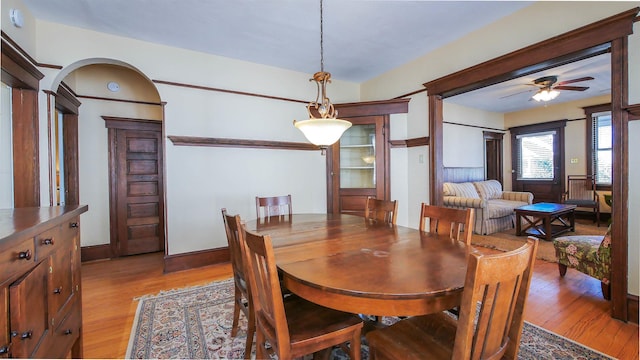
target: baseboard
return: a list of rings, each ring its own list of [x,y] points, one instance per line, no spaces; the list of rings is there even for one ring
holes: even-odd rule
[[[638,324],[639,322],[639,297],[636,295],[627,294],[627,320],[634,323]]]
[[[228,262],[230,261],[230,257],[229,248],[223,248],[214,249],[171,255],[166,255],[164,259],[164,272],[167,273],[184,270],[196,268],[204,266]]]
[[[81,261],[84,262],[97,260],[108,259],[112,257],[110,244],[101,244],[103,245],[98,245],[81,247]]]

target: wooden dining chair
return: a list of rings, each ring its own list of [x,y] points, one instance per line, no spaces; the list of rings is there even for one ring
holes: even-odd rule
[[[262,197],[256,197],[256,218],[266,218],[274,216],[288,215],[291,216],[292,214],[292,202],[291,195],[284,195],[286,196]],[[261,213],[261,208],[262,210],[262,216]]]
[[[323,307],[296,296],[283,297],[279,283],[278,274],[270,235],[261,235],[245,230],[244,256],[247,266],[257,327],[256,346],[257,350],[256,359],[267,359],[267,351],[275,353],[280,360],[286,360],[321,351],[336,345],[342,345],[349,354],[350,359],[360,360],[361,331],[363,323],[359,316]],[[350,342],[348,351],[344,344]],[[265,345],[268,341],[270,348]]]
[[[240,215],[231,215],[227,214],[227,210],[223,208],[222,213],[229,249],[232,267],[234,282],[234,309],[231,336],[236,337],[238,330],[240,310],[243,312],[248,321],[247,334],[245,348],[245,359],[250,359],[255,329],[255,323],[253,307],[251,303],[250,288],[247,283],[246,268],[243,257],[242,251],[243,235]]]
[[[379,222],[396,225],[398,204],[397,200],[389,201],[391,200],[380,200],[369,196],[366,201],[365,212],[365,218],[369,221]]]
[[[441,234],[449,234],[452,239],[456,239],[465,242],[467,246],[471,245],[473,230],[474,208],[459,209],[436,206],[422,203],[421,208],[420,222],[419,227],[420,231],[426,231]],[[429,219],[429,229],[426,228],[426,219]]]
[[[371,360],[390,359],[513,359],[517,358],[524,319],[523,312],[530,285],[539,240],[530,237],[525,245],[512,251],[493,255],[483,255],[477,252],[470,254],[458,320],[444,312],[404,319],[389,327],[369,332],[366,336],[369,346],[369,355]]]

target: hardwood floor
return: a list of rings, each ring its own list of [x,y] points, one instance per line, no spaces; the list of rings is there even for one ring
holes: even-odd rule
[[[156,294],[160,291],[203,284],[231,277],[231,264],[216,265],[167,274],[162,273],[163,254],[158,253],[82,264],[84,358],[124,358],[138,302],[134,299],[143,295]],[[609,314],[609,303],[602,298],[599,281],[571,269],[563,279],[559,277],[556,264],[538,260],[535,265],[534,276],[525,312],[525,320],[609,355],[621,359],[639,359],[639,325],[612,320]],[[493,252],[487,249],[478,248],[483,251]]]

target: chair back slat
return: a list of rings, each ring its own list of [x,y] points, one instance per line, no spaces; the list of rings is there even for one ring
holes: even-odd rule
[[[371,197],[367,197],[365,209],[365,220],[395,225],[397,220],[397,211],[398,205],[397,200],[389,201],[391,200],[381,200]]]
[[[256,217],[259,219],[264,217],[265,218],[276,216],[292,215],[292,206],[291,195],[283,195],[285,196],[261,197],[256,197]]]
[[[465,242],[468,245],[470,245],[473,231],[473,222],[474,208],[461,209],[449,208],[437,206],[429,205],[423,203],[421,207],[420,223],[419,228],[422,231],[427,231],[426,226],[426,220],[429,219],[429,232],[441,234],[448,234],[450,238]]]
[[[245,266],[242,254],[241,242],[241,238],[243,235],[241,231],[241,221],[239,215],[229,215],[224,207],[222,213],[229,249],[232,268],[236,282],[246,283],[245,272]]]
[[[595,177],[588,175],[587,176],[569,175],[567,181],[567,199],[574,200],[595,200],[596,193],[595,192]]]
[[[462,298],[454,348],[454,359],[486,359],[515,358],[519,346],[523,323],[523,311],[530,284],[538,243],[538,239],[530,238],[524,246],[508,253],[492,255],[471,254]]]
[[[290,354],[290,338],[279,279],[270,235],[261,235],[245,230],[244,235],[245,244],[244,248],[249,280],[253,296],[253,303],[258,329],[262,328],[268,341],[278,354]],[[268,351],[263,349],[264,354]]]

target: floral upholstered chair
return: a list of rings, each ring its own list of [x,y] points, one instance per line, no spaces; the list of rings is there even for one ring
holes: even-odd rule
[[[580,235],[559,237],[554,239],[553,243],[558,260],[560,276],[565,276],[568,267],[575,269],[601,281],[603,297],[608,300],[610,299],[610,293],[611,237],[611,224],[604,236],[594,236]]]

